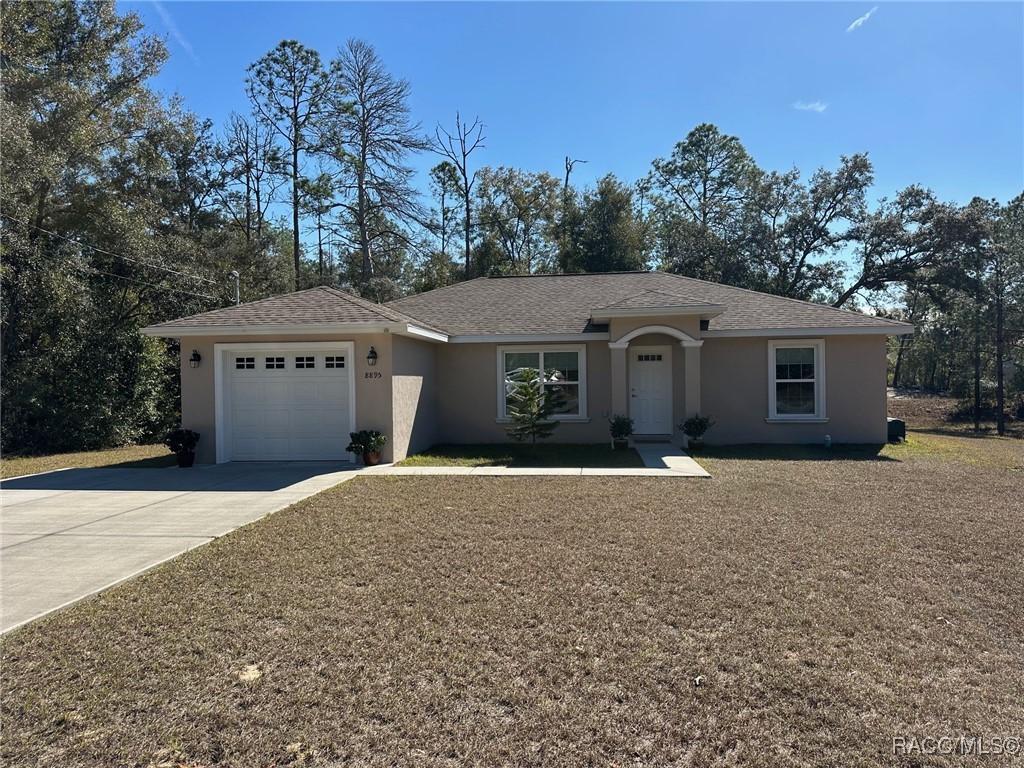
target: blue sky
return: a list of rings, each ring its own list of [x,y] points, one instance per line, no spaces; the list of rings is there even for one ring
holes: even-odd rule
[[[154,87],[181,95],[190,109],[219,123],[233,110],[246,110],[243,86],[246,66],[285,38],[294,38],[330,57],[348,36],[372,42],[391,71],[411,81],[413,113],[425,128],[452,123],[456,109],[486,122],[487,143],[477,162],[561,173],[565,154],[590,161],[573,172],[585,184],[611,171],[630,182],[647,172],[652,158],[665,155],[696,123],[711,122],[739,137],[759,164],[768,169],[834,167],[840,155],[867,150],[876,170],[875,196],[888,195],[911,183],[922,183],[945,199],[965,202],[975,195],[1006,200],[1024,191],[1024,3],[737,3],[570,4],[171,2],[160,3],[124,2],[121,7],[139,12],[150,31],[166,37],[171,56]],[[438,159],[426,155],[413,164],[424,170]]]

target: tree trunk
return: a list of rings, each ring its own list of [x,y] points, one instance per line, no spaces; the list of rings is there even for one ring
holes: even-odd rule
[[[441,230],[440,234],[441,240],[441,252],[444,257],[447,257],[447,231],[449,226],[447,208],[447,198],[445,189],[442,185],[440,192],[440,202]]]
[[[298,181],[299,177],[299,143],[298,114],[296,108],[293,112],[292,157],[292,206],[294,281],[294,289],[299,291],[300,283],[300,264],[299,199]]]
[[[980,310],[976,298],[975,311],[973,355],[973,367],[974,431],[980,431],[981,411],[981,341],[980,318]]]
[[[468,181],[464,173],[464,185],[463,189],[464,205],[464,229],[465,251],[465,279],[471,279],[471,208],[470,191]]]
[[[367,203],[365,185],[365,173],[361,168],[357,176],[358,195],[357,210],[359,243],[361,255],[361,286],[364,291],[368,287],[372,274],[372,267],[370,241],[367,223]]]
[[[319,271],[319,281],[322,286],[324,283],[324,268],[325,264],[322,237],[322,216],[318,209],[317,216],[317,233],[318,249]]]
[[[899,336],[899,343],[896,361],[894,367],[892,384],[893,388],[898,388],[906,344],[907,335]],[[913,324],[916,318],[916,308],[918,303],[919,293],[916,289],[911,303],[909,321]]]
[[[995,274],[996,346],[995,352],[996,368],[996,419],[997,433],[1001,436],[1005,434],[1005,401],[1004,368],[1005,342],[1003,295],[1001,256],[997,254],[995,264]]]

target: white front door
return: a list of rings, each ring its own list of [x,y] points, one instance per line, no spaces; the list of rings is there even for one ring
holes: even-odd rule
[[[222,351],[225,371],[222,460],[247,461],[292,460],[350,460],[346,452],[352,421],[352,373],[351,344],[340,344],[332,348],[323,345],[269,344],[264,347],[242,345]]]
[[[634,422],[634,433],[640,435],[668,435],[672,433],[672,366],[670,346],[629,346],[630,414]]]

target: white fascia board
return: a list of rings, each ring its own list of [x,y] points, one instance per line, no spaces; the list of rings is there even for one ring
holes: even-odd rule
[[[411,324],[407,324],[403,331],[398,332],[409,335],[421,337],[429,340],[441,342],[448,342],[450,338],[448,335],[418,326]]]
[[[577,343],[591,341],[608,341],[610,337],[607,332],[595,332],[591,333],[547,334],[496,334],[464,335],[448,336],[449,343],[560,343],[572,342]]]
[[[277,335],[324,335],[405,332],[408,326],[403,323],[373,324],[365,323],[313,324],[301,324],[289,323],[287,324],[184,326],[172,327],[150,326],[140,329],[140,333],[148,336],[172,338],[203,336],[254,336]]]
[[[840,336],[853,335],[908,335],[914,333],[914,327],[910,325],[878,325],[876,326],[796,328],[708,330],[701,333],[701,338],[723,338],[768,337],[778,338],[787,337]]]
[[[654,307],[611,309],[592,309],[591,318],[594,322],[607,322],[610,318],[673,316],[688,316],[697,315],[704,319],[709,319],[721,315],[726,309],[723,305],[699,304],[695,305],[677,305]]]

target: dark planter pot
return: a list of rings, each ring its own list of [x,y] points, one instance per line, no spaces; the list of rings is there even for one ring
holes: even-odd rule
[[[702,450],[704,446],[703,438],[694,438],[690,437],[692,438],[688,438],[687,445],[687,449],[692,452],[698,452]]]
[[[628,439],[613,439],[613,449],[618,451],[622,451],[628,449]]]
[[[370,452],[364,452],[362,456],[363,462],[365,466],[374,466],[380,463],[381,457],[381,453],[372,451]]]
[[[183,468],[192,467],[195,461],[195,451],[190,451],[188,452],[181,452],[176,454],[178,467]]]

